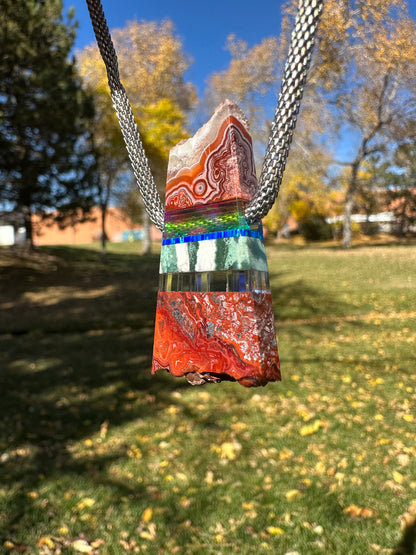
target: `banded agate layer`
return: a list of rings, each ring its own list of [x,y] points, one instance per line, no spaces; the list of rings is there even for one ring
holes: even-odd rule
[[[209,122],[197,132],[195,136],[172,149],[169,162],[165,207],[165,230],[162,244],[152,372],[164,368],[175,376],[186,376],[191,383],[199,384],[208,381],[235,380],[246,386],[260,385],[280,379],[280,373],[266,256],[261,225],[250,226],[244,218],[245,207],[256,192],[257,184],[253,159],[251,139],[246,129],[245,117],[235,104],[226,101],[217,110]]]

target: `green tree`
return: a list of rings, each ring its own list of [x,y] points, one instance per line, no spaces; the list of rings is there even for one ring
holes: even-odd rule
[[[170,148],[188,136],[186,129],[186,113],[191,110],[196,101],[196,93],[192,84],[184,81],[184,73],[189,66],[189,62],[182,50],[182,44],[175,34],[171,21],[165,21],[161,23],[132,21],[127,24],[125,28],[113,30],[112,35],[119,62],[121,80],[126,89],[136,119],[143,143],[156,184],[163,196],[165,187],[167,164]],[[122,203],[136,220],[140,209],[145,229],[149,230],[149,222],[141,206],[138,191],[131,187],[124,191],[117,191],[121,176],[125,174],[127,154],[120,141],[120,134],[108,90],[105,68],[95,44],[87,47],[77,55],[80,70],[87,90],[93,94],[96,108],[95,138],[99,153],[99,171],[102,190],[107,202],[112,198],[123,198]],[[108,171],[108,165],[119,168],[118,172],[112,173]],[[149,232],[147,236],[145,251],[150,249]]]
[[[37,212],[48,218],[53,211],[62,226],[84,216],[92,204],[95,184],[94,159],[88,123],[93,114],[92,102],[82,91],[74,60],[68,60],[75,36],[75,27],[71,12],[65,22],[62,15],[62,2],[58,0],[0,0],[0,50],[2,54],[0,60],[0,202],[9,209],[16,209],[24,214],[27,242],[33,246],[32,213]]]

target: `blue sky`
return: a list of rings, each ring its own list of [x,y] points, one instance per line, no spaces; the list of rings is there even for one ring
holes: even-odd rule
[[[232,33],[252,46],[268,36],[279,36],[281,28],[281,10],[285,0],[211,0],[207,3],[196,0],[101,0],[110,30],[114,28],[122,28],[129,20],[153,20],[160,21],[167,18],[172,20],[183,44],[184,52],[193,59],[193,63],[187,73],[186,78],[197,86],[201,98],[203,94],[206,80],[214,71],[219,71],[228,67],[230,56],[225,47],[227,37]],[[95,39],[85,0],[64,0],[64,11],[74,5],[76,18],[79,24],[75,48],[82,49],[85,45],[93,43]],[[272,118],[275,106],[275,98],[267,97],[266,115]],[[408,3],[411,16],[416,20],[416,0],[409,0]]]
[[[279,35],[281,27],[281,10],[284,0],[211,0],[207,3],[196,0],[101,0],[110,30],[123,27],[127,21],[135,19],[155,20],[159,21],[168,18],[172,20],[183,43],[185,52],[193,59],[193,63],[187,75],[187,79],[193,82],[201,95],[205,87],[205,81],[212,72],[224,69],[228,66],[230,56],[224,47],[228,35],[232,33],[252,46],[268,36]],[[74,5],[79,26],[76,48],[81,48],[95,41],[85,0],[64,0],[65,9]],[[416,0],[408,0],[411,15],[416,20]]]
[[[246,41],[252,46],[268,36],[279,35],[281,23],[281,8],[284,1],[262,0],[212,0],[206,3],[196,0],[145,0],[101,0],[110,30],[123,27],[127,21],[135,19],[155,20],[159,21],[168,18],[172,20],[183,43],[185,52],[194,60],[186,78],[196,85],[201,95],[205,87],[205,80],[212,72],[224,69],[228,66],[230,56],[224,47],[229,34],[235,33],[237,37]],[[79,23],[76,48],[81,48],[95,41],[85,0],[64,0],[65,10],[71,5],[75,7],[76,17]]]

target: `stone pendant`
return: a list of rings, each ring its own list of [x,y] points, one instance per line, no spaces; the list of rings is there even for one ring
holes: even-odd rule
[[[189,382],[195,385],[224,380],[236,381],[247,387],[264,385],[270,381],[281,380],[266,256],[261,225],[249,225],[244,216],[245,207],[255,194],[257,187],[251,140],[245,116],[234,102],[226,101],[219,106],[211,119],[191,138],[178,144],[170,153],[165,205],[165,230],[162,244],[154,342],[152,373],[164,368],[177,377],[185,376]]]

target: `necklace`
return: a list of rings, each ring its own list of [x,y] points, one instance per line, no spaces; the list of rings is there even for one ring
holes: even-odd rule
[[[106,67],[111,94],[137,183],[150,219],[163,232],[152,373],[164,368],[175,376],[185,376],[193,386],[230,379],[250,388],[281,379],[261,220],[273,205],[278,194],[296,123],[319,20],[324,0],[300,0],[283,80],[258,187],[255,175],[251,141],[244,116],[235,104],[227,101],[219,106],[209,122],[198,131],[194,137],[172,149],[169,162],[165,210],[157,191],[128,99],[119,77],[117,59],[100,0],[86,0],[98,45]]]

